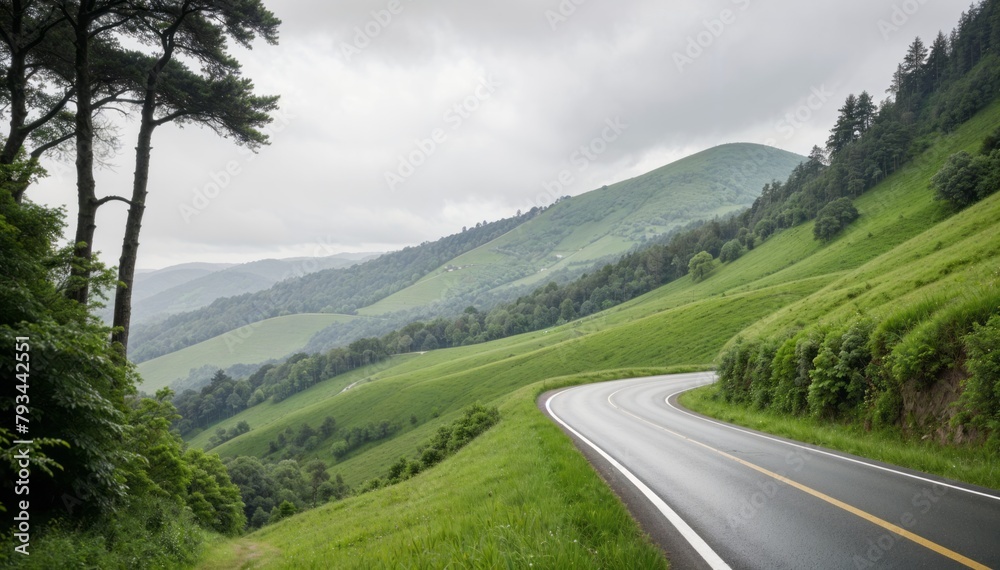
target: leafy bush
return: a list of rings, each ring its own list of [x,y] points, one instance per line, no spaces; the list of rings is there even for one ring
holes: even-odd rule
[[[743,255],[744,251],[743,246],[738,239],[733,239],[728,242],[722,247],[719,258],[724,263],[734,261]]]
[[[976,324],[985,324],[1000,305],[1000,292],[992,291],[975,295],[969,295],[946,306],[935,312],[918,325],[893,348],[889,362],[893,376],[899,381],[915,380],[927,386],[936,381],[942,371],[954,368],[964,355],[963,338]]]
[[[754,346],[741,336],[726,350],[721,354],[717,370],[719,377],[719,382],[723,396],[727,402],[745,402],[749,400],[749,380],[747,371],[749,366],[749,362]]]
[[[813,363],[813,367],[809,372],[811,382],[809,386],[807,399],[811,413],[816,416],[827,417],[833,417],[841,398],[842,380],[836,372],[842,340],[839,334],[834,333],[826,336]]]
[[[772,377],[771,382],[773,386],[772,402],[775,409],[785,412],[799,413],[800,409],[794,409],[791,396],[795,391],[798,380],[798,368],[796,356],[796,347],[797,341],[794,336],[785,340],[777,349],[772,366]]]
[[[1000,315],[993,315],[985,325],[974,324],[971,332],[963,338],[967,358],[965,366],[970,375],[963,384],[963,391],[960,401],[962,411],[955,420],[989,430],[991,446],[1000,447]]]
[[[991,150],[989,154],[973,156],[967,152],[962,151],[951,156],[945,164],[932,179],[932,185],[937,199],[949,201],[959,207],[964,207],[984,198],[996,191],[1000,182],[1000,150]]]
[[[844,228],[860,216],[850,199],[845,197],[836,199],[819,210],[814,227],[814,237],[819,240],[830,241]]]
[[[753,405],[759,409],[767,408],[771,403],[774,396],[774,382],[773,365],[778,347],[773,341],[764,341],[757,348],[750,357],[748,364],[748,370],[751,385],[750,396]]]
[[[714,259],[711,253],[702,250],[701,252],[692,257],[688,265],[689,271],[694,281],[701,281],[711,272],[714,266]]]
[[[132,500],[128,507],[120,510],[113,516],[77,526],[67,521],[57,519],[49,522],[32,536],[30,556],[17,555],[9,559],[3,559],[14,550],[9,538],[0,542],[3,554],[0,558],[0,564],[6,568],[29,569],[76,568],[173,568],[193,565],[205,536],[196,523],[191,512],[168,499],[146,497]]]
[[[808,390],[808,401],[811,412],[818,416],[834,417],[847,414],[856,409],[863,401],[865,390],[865,375],[871,359],[871,354],[868,344],[872,327],[869,321],[862,320],[854,323],[843,331],[833,331],[827,334],[813,362],[813,368],[809,373],[812,380]]]
[[[488,408],[477,403],[470,406],[463,412],[463,416],[451,424],[441,427],[430,443],[428,449],[436,450],[438,461],[464,447],[467,443],[497,423],[501,417],[499,411],[496,407]],[[432,466],[435,461],[431,463],[425,463],[424,468]]]
[[[225,467],[217,455],[205,453],[197,449],[189,449],[184,456],[185,461],[189,464],[192,476],[188,491],[187,503],[200,524],[222,534],[235,535],[242,531],[247,523],[239,487],[232,482]]]

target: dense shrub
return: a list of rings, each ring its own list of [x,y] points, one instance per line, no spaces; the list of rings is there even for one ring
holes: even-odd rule
[[[114,516],[82,523],[72,523],[68,521],[52,521],[32,537],[30,556],[9,555],[14,550],[9,537],[1,541],[0,565],[7,568],[48,570],[58,568],[99,568],[106,569],[147,568],[175,568],[193,565],[205,537],[190,511],[165,498],[145,497],[132,500],[128,507],[117,512]]]
[[[402,457],[391,466],[385,480],[378,478],[368,482],[362,488],[361,492],[379,488],[384,485],[391,485],[407,479],[431,467],[457,451],[501,420],[499,410],[495,407],[486,407],[477,403],[465,409],[462,416],[450,424],[441,426],[433,438],[418,449],[419,459],[415,460]]]
[[[830,241],[852,222],[858,218],[859,214],[850,199],[843,197],[835,200],[826,205],[818,212],[814,228],[814,237],[819,240]]]
[[[744,251],[744,247],[738,239],[734,239],[729,241],[722,247],[719,258],[724,263],[726,263],[734,261],[743,255]]]
[[[1000,292],[989,288],[957,299],[931,298],[899,309],[878,320],[860,317],[837,328],[827,329],[815,327],[783,340],[754,340],[738,339],[720,355],[718,369],[722,394],[727,401],[765,407],[798,415],[808,412],[818,417],[832,419],[864,420],[875,426],[893,426],[900,420],[903,402],[902,389],[906,383],[925,388],[938,381],[946,371],[960,369],[963,361],[971,376],[966,382],[961,402],[962,412],[957,422],[984,428],[994,435],[1000,424],[1000,319]]]
[[[866,382],[865,375],[871,359],[869,340],[872,327],[869,321],[861,320],[854,323],[844,331],[832,331],[826,335],[813,362],[813,367],[809,372],[811,382],[809,386],[807,399],[811,412],[816,416],[831,417],[849,414],[857,409],[864,399]]]
[[[689,272],[694,281],[700,281],[706,278],[714,267],[714,259],[711,253],[707,251],[702,251],[692,257],[688,264]]]
[[[994,193],[1000,185],[1000,150],[992,150],[987,154],[974,156],[964,151],[952,155],[945,164],[932,179],[932,185],[937,199],[948,201],[960,207],[965,207]],[[987,141],[983,145],[992,144]]]
[[[970,375],[963,385],[963,393],[960,401],[962,412],[955,418],[959,422],[964,422],[988,430],[992,435],[990,444],[996,448],[1000,448],[1000,315],[994,315],[985,325],[975,324],[970,332],[963,340],[967,356],[965,366]]]

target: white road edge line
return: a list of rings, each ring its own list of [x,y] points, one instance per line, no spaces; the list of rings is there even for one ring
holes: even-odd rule
[[[744,429],[726,423],[713,420],[694,414],[672,404],[669,399],[675,396],[703,386],[696,386],[671,393],[663,400],[669,407],[681,413],[696,419],[710,423],[749,435],[804,450],[809,451],[887,472],[928,483],[941,486],[995,500],[1000,501],[1000,496],[993,495],[951,484],[926,478],[848,457],[813,447],[797,444]]]
[[[684,538],[706,562],[714,570],[731,570],[730,566],[672,509],[657,495],[631,472],[602,449],[581,434],[556,415],[551,407],[552,399],[566,391],[563,390],[549,397],[546,401],[545,406],[550,416],[579,439],[592,448],[621,473],[648,499],[681,534]]]

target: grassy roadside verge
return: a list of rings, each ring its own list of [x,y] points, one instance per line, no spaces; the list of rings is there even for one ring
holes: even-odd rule
[[[617,370],[555,378],[526,386],[487,404],[500,406],[501,422],[438,466],[400,484],[316,508],[236,540],[222,541],[209,545],[199,567],[203,569],[256,568],[500,568],[665,568],[668,564],[662,552],[649,541],[623,505],[559,428],[537,409],[536,400],[543,392],[562,387],[619,378],[705,370],[705,366]]]
[[[692,411],[723,421],[807,443],[822,446],[887,463],[993,489],[1000,489],[1000,458],[980,447],[964,446],[960,447],[946,446],[927,441],[916,441],[904,438],[901,434],[889,431],[866,431],[860,426],[849,424],[834,424],[809,417],[793,417],[764,410],[757,410],[725,402],[717,386],[713,385],[686,392],[680,398],[680,403]]]

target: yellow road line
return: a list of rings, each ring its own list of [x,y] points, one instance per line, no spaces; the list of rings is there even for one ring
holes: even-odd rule
[[[786,484],[881,527],[970,568],[978,570],[990,570],[988,567],[954,551],[869,513],[807,486],[713,447],[638,416],[616,405],[611,399],[617,392],[608,396],[608,402],[616,409],[651,426],[667,432],[677,437],[693,443]]]

